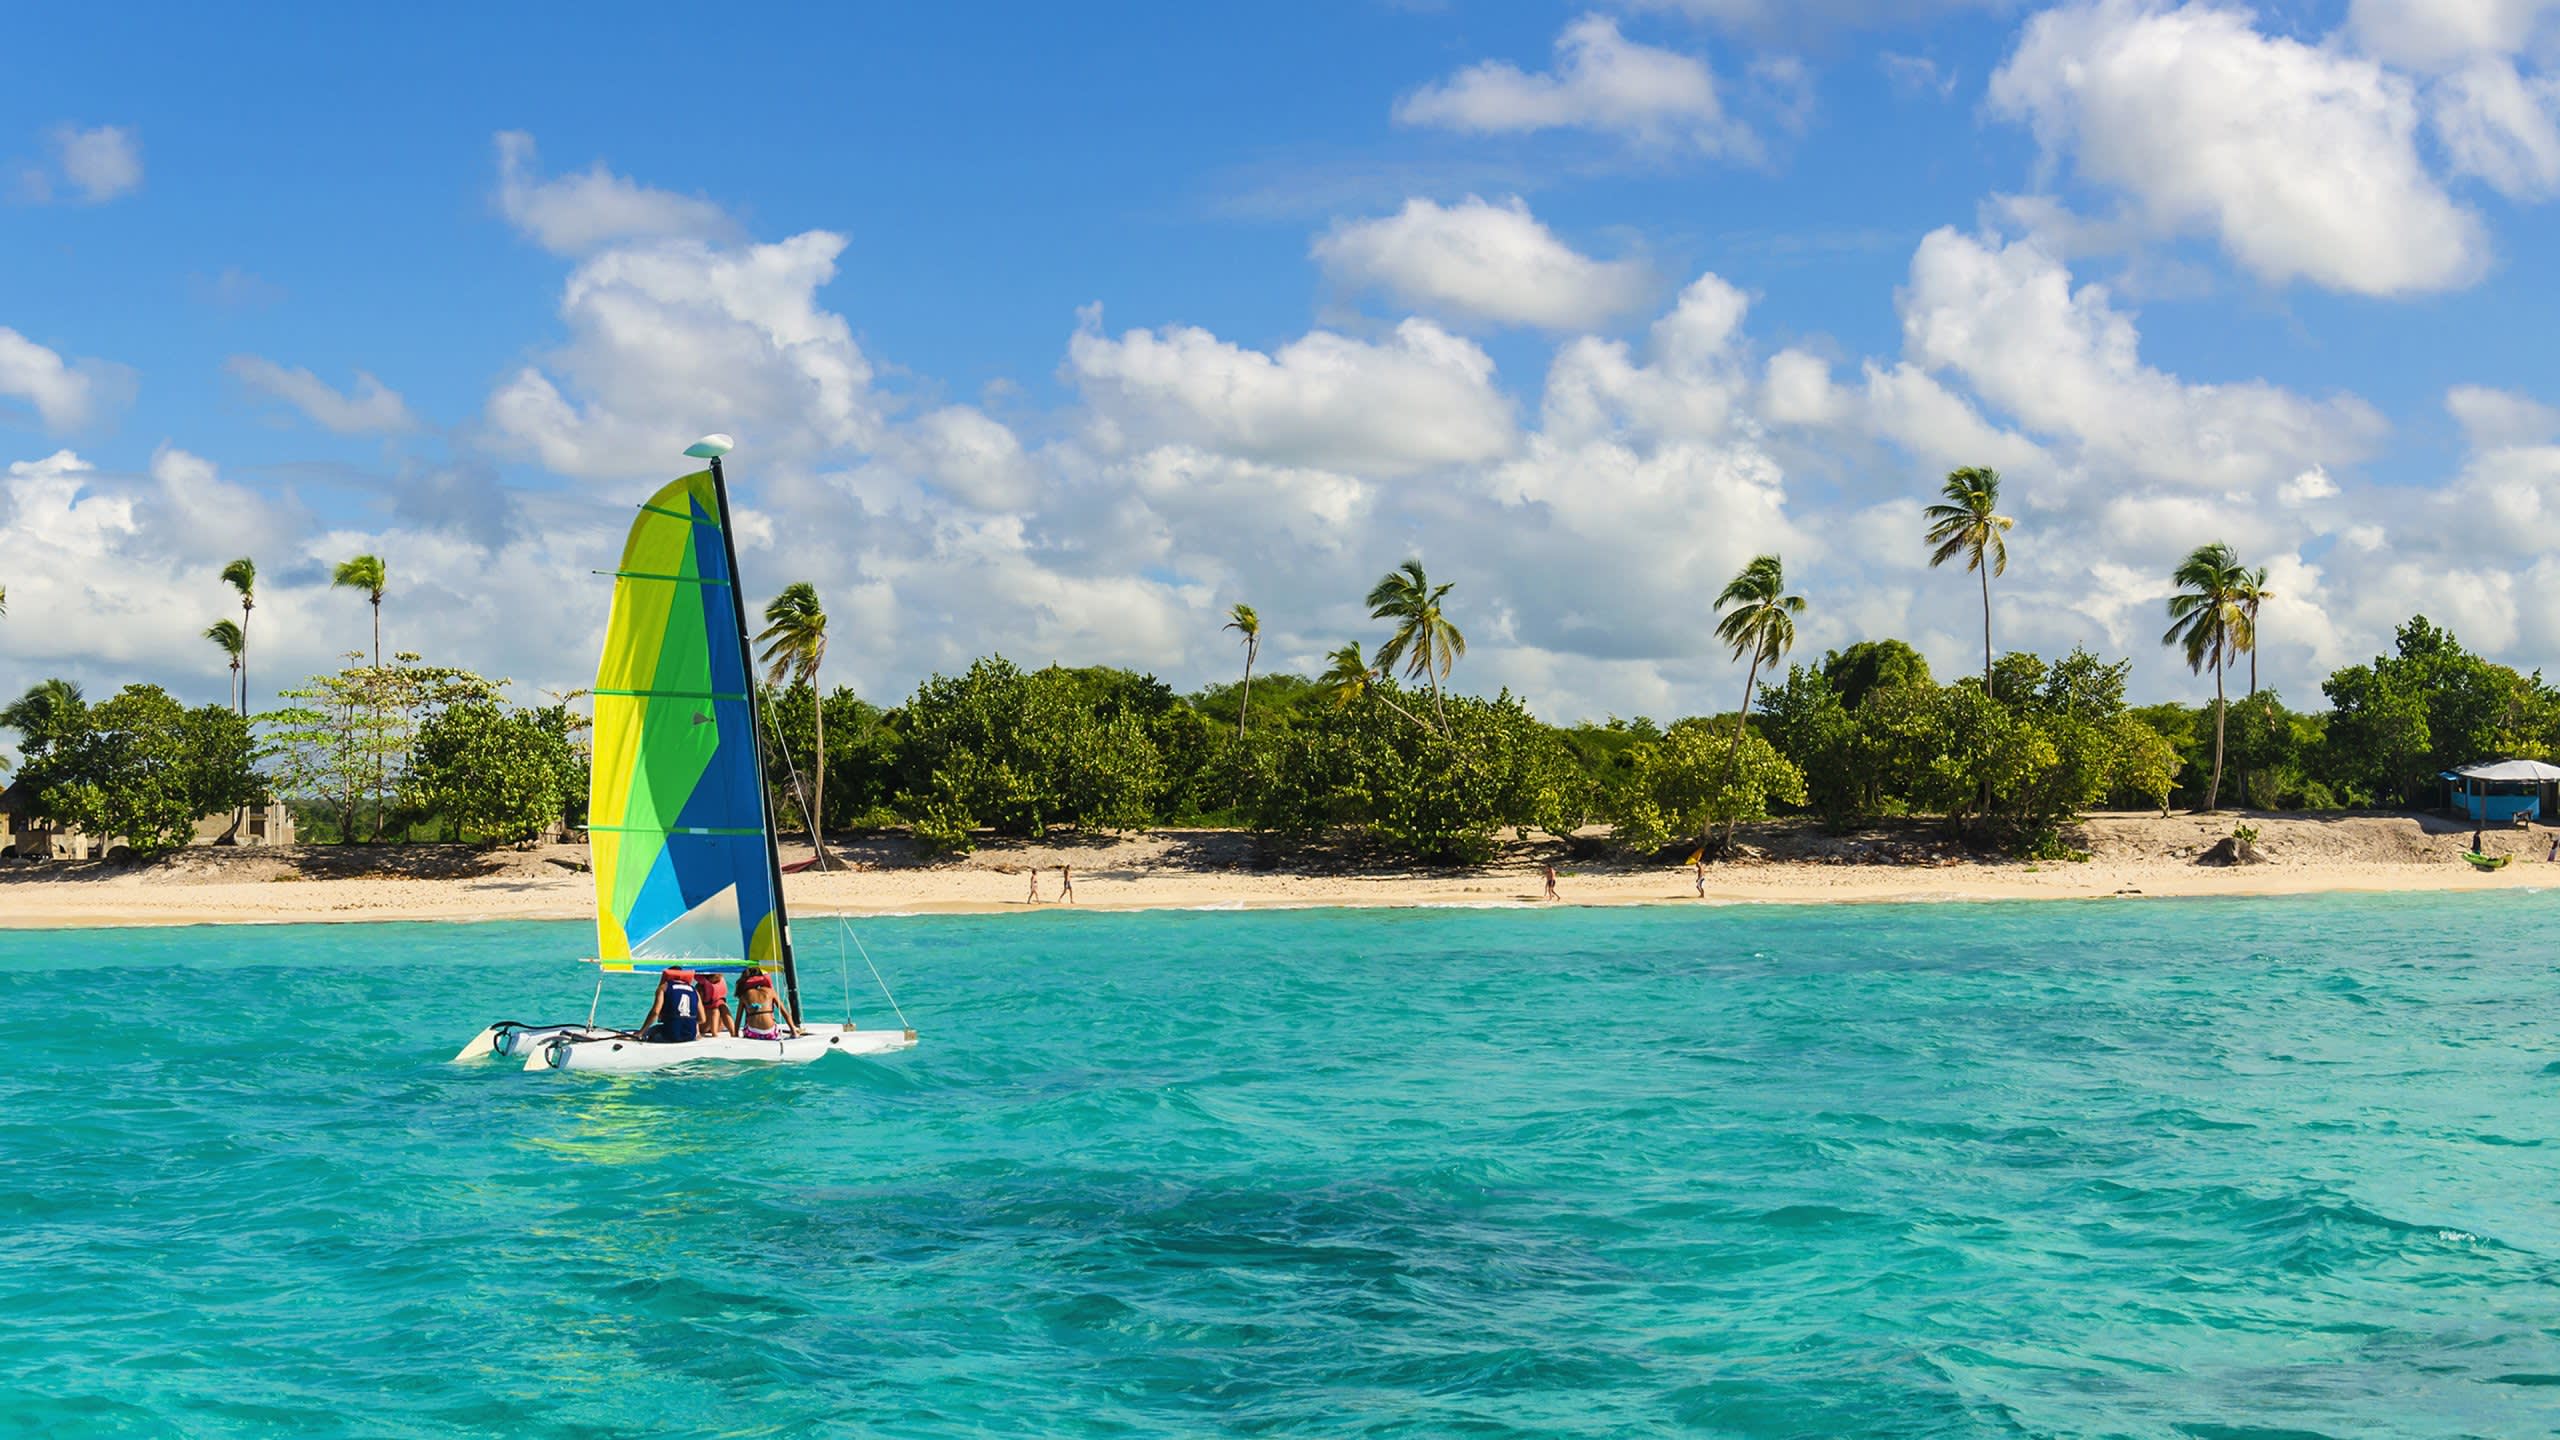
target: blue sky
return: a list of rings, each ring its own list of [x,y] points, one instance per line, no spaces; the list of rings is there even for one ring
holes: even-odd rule
[[[817,581],[842,625],[839,678],[883,700],[974,654],[1141,665],[1188,685],[1233,669],[1223,608],[1257,603],[1282,666],[1368,633],[1356,594],[1408,552],[1459,583],[1469,689],[1511,685],[1556,718],[1725,709],[1740,685],[1697,605],[1749,554],[1775,548],[1813,604],[1805,649],[1902,633],[1951,673],[1979,663],[1978,597],[1962,576],[1924,569],[1912,511],[1951,464],[1998,464],[2021,528],[1994,599],[2002,646],[2132,653],[2144,696],[2197,692],[2155,645],[2166,566],[2193,543],[2227,538],[2277,577],[2264,668],[2297,703],[2421,606],[2481,648],[2531,668],[2551,649],[2560,477],[2549,370],[2560,101],[2546,0],[2357,0],[2353,5],[1939,0],[1660,0],[1623,6],[883,8],[863,13],[487,10],[246,17],[171,7],[101,19],[57,7],[12,21],[29,66],[0,101],[0,692],[53,673],[219,694],[214,568],[246,549],[265,571],[258,691],[356,643],[362,607],[320,584],[326,562],[371,547],[391,561],[393,643],[549,687],[577,685],[589,665],[618,518],[695,432],[735,430],[752,575]]]

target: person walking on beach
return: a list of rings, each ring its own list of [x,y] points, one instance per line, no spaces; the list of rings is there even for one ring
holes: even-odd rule
[[[1693,855],[1691,865],[1694,873],[1695,893],[1697,898],[1705,899],[1705,870],[1702,855]]]
[[[1542,897],[1543,901],[1556,901],[1560,898],[1557,891],[1557,877],[1555,869],[1552,865],[1545,865],[1543,869],[1544,888]]]
[[[1071,865],[1061,865],[1061,903],[1075,904]]]
[[[1041,903],[1041,896],[1038,885],[1039,867],[1035,864],[1029,867],[1029,891],[1027,903],[1035,905]]]

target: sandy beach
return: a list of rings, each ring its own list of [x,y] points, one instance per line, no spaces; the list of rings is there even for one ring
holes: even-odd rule
[[[1707,870],[1706,903],[1899,902],[2268,895],[2358,891],[2535,889],[2560,880],[2560,868],[2543,860],[2554,832],[2505,830],[2487,836],[2489,852],[2514,856],[2507,869],[2481,873],[2461,860],[2471,832],[2446,820],[2405,816],[2238,816],[2111,815],[2092,816],[2079,833],[2089,860],[2025,862],[1967,856],[1922,826],[1830,837],[1801,824],[1747,827],[1742,838],[1755,855]],[[791,874],[789,898],[799,914],[996,913],[1029,911],[1029,869],[1038,868],[1044,906],[1059,904],[1059,866],[1073,866],[1077,906],[1098,909],[1539,903],[1542,865],[1555,864],[1564,904],[1701,904],[1687,868],[1578,857],[1554,841],[1509,842],[1491,864],[1467,869],[1366,868],[1332,855],[1262,855],[1249,836],[1221,831],[1158,831],[1037,843],[999,842],[960,860],[921,863],[901,838],[868,839],[838,847],[839,870]],[[232,923],[585,919],[593,913],[583,845],[472,851],[444,847],[193,850],[156,865],[53,864],[0,866],[0,926],[27,928]],[[2205,849],[2244,821],[2258,828],[2265,862],[2237,867],[2199,863]],[[809,858],[802,846],[785,848],[786,864]]]

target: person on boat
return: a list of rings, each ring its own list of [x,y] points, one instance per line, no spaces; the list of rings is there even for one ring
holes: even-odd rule
[[[784,1010],[770,976],[759,968],[751,966],[741,975],[738,998],[737,1033],[743,1038],[753,1040],[777,1040],[794,1031]]]
[[[702,999],[692,971],[684,968],[669,968],[660,973],[658,989],[640,1032],[644,1040],[656,1042],[685,1043],[699,1039],[702,1025]]]
[[[727,981],[724,974],[714,971],[701,972],[695,984],[700,995],[704,1034],[715,1036],[735,1034],[727,1006]]]

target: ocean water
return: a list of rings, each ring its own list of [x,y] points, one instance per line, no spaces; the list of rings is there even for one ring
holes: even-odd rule
[[[21,1019],[0,1058],[0,1433],[78,1436],[1930,1436],[2521,1437],[2560,1431],[2560,895],[1892,907],[1339,911],[895,919],[860,928],[925,1041],[892,1059],[615,1080],[445,1063],[486,1020],[582,1017],[584,926],[481,924],[0,933],[0,974]],[[801,921],[815,1019],[840,1015],[832,923]],[[623,980],[607,1009],[633,1021],[646,995]]]

